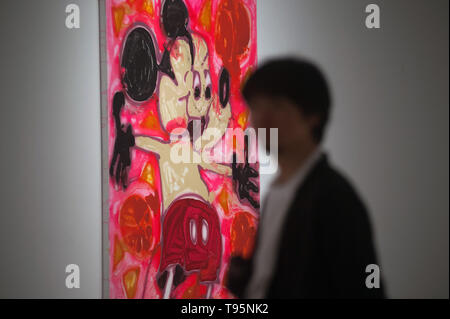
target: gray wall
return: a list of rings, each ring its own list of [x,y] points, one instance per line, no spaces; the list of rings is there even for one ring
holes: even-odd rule
[[[449,100],[448,0],[419,0],[371,1],[352,0],[328,1],[306,0],[289,0],[277,1],[259,0],[258,5],[258,46],[259,62],[277,55],[293,54],[309,58],[317,62],[328,76],[334,94],[334,110],[324,146],[336,166],[346,173],[358,188],[370,210],[381,260],[381,271],[385,277],[388,295],[395,298],[442,297],[449,298]],[[365,29],[365,6],[371,3],[379,4],[381,11],[381,30]],[[264,194],[272,177],[263,175],[262,187]]]
[[[53,0],[27,1],[0,1],[0,38],[2,42],[0,53],[1,87],[1,107],[0,144],[2,148],[0,163],[1,180],[0,251],[0,298],[73,298],[77,297],[96,298],[101,296],[101,200],[100,119],[99,42],[97,1],[73,1],[81,6],[81,29],[69,31],[65,26],[65,7],[70,1]],[[65,266],[72,263],[80,265],[80,289],[67,289],[65,285]]]
[[[335,108],[325,147],[330,151],[332,159],[358,186],[372,213],[382,265],[391,297],[448,297],[448,1],[378,1],[382,11],[382,29],[374,31],[364,29],[364,1],[328,1],[258,0],[258,49],[260,61],[274,55],[290,53],[304,55],[317,61],[328,74],[335,98]],[[0,5],[0,36],[3,42],[0,52],[2,123],[0,127],[2,154],[0,161],[1,184],[0,247],[0,298],[30,297],[97,298],[101,296],[101,212],[99,39],[97,2],[92,0],[67,1],[57,0],[24,1],[1,0]],[[67,30],[64,25],[66,3],[79,3],[81,11],[81,30]],[[69,290],[65,286],[65,265],[76,262],[81,268],[81,288]],[[267,177],[262,181],[267,190]]]

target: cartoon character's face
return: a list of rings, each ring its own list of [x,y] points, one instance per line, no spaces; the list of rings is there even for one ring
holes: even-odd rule
[[[209,55],[207,46],[205,41],[197,35],[193,34],[194,53],[194,57],[191,56],[188,42],[184,39],[180,38],[175,41],[170,51],[170,61],[175,77],[174,81],[167,75],[162,75],[159,87],[159,107],[162,124],[169,133],[176,128],[187,128],[192,130],[193,121],[198,120],[201,125],[201,133],[206,125],[208,111],[215,98],[213,95],[212,88],[209,64]]]
[[[203,116],[205,116],[212,102],[212,89],[210,71],[208,57],[209,59],[208,49],[204,40],[194,35],[193,39],[195,51],[195,56],[193,68],[192,91],[192,99],[188,106],[188,112],[190,117],[197,118]]]

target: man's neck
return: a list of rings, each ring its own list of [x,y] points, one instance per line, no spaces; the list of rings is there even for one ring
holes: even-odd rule
[[[297,171],[302,167],[303,167],[305,163],[308,159],[317,149],[320,146],[316,144],[313,144],[303,149],[298,149],[288,152],[284,154],[279,154],[279,165],[280,173],[278,177],[275,182],[275,184],[283,184],[287,182],[294,174]]]

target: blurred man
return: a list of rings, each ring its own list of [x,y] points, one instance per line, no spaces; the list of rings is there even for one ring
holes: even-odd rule
[[[267,128],[266,141],[270,141],[269,128],[278,128],[278,147],[279,171],[263,203],[258,234],[254,253],[249,261],[236,256],[231,259],[228,277],[228,288],[239,297],[252,298],[377,298],[384,297],[383,287],[369,289],[366,285],[366,266],[377,263],[368,213],[362,201],[348,180],[331,166],[321,146],[330,113],[331,99],[326,80],[318,68],[309,62],[295,59],[284,59],[270,62],[262,66],[249,78],[242,92],[251,110],[251,120],[254,128]]]

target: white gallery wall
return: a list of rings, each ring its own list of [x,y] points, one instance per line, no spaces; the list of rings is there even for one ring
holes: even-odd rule
[[[317,62],[328,76],[334,96],[332,119],[324,146],[336,166],[346,173],[358,188],[371,212],[382,269],[390,297],[448,297],[449,246],[448,119],[448,0],[411,0],[377,1],[381,9],[381,30],[367,30],[364,25],[366,0],[257,0],[259,62],[278,55],[294,54],[305,56]],[[25,1],[1,0],[0,5],[0,35],[2,39],[0,91],[2,111],[0,173],[2,180],[0,188],[0,298],[100,298],[102,289],[101,148],[99,34],[98,3],[93,0],[55,0]],[[65,24],[67,3],[78,3],[81,14],[81,29],[67,30]],[[66,265],[73,263],[80,265],[80,289],[66,289]],[[271,176],[261,176],[262,192],[267,191]]]
[[[382,273],[385,278],[388,295],[394,298],[449,297],[449,164],[448,27],[448,0],[423,1],[419,0],[375,1],[347,0],[259,0],[257,4],[258,28],[258,62],[263,62],[269,58],[291,54],[308,58],[316,62],[328,76],[334,99],[331,123],[324,145],[333,163],[345,173],[358,188],[371,213]],[[381,29],[367,29],[365,25],[365,7],[372,2],[378,4],[381,11]],[[267,191],[271,176],[261,176],[262,195]]]

